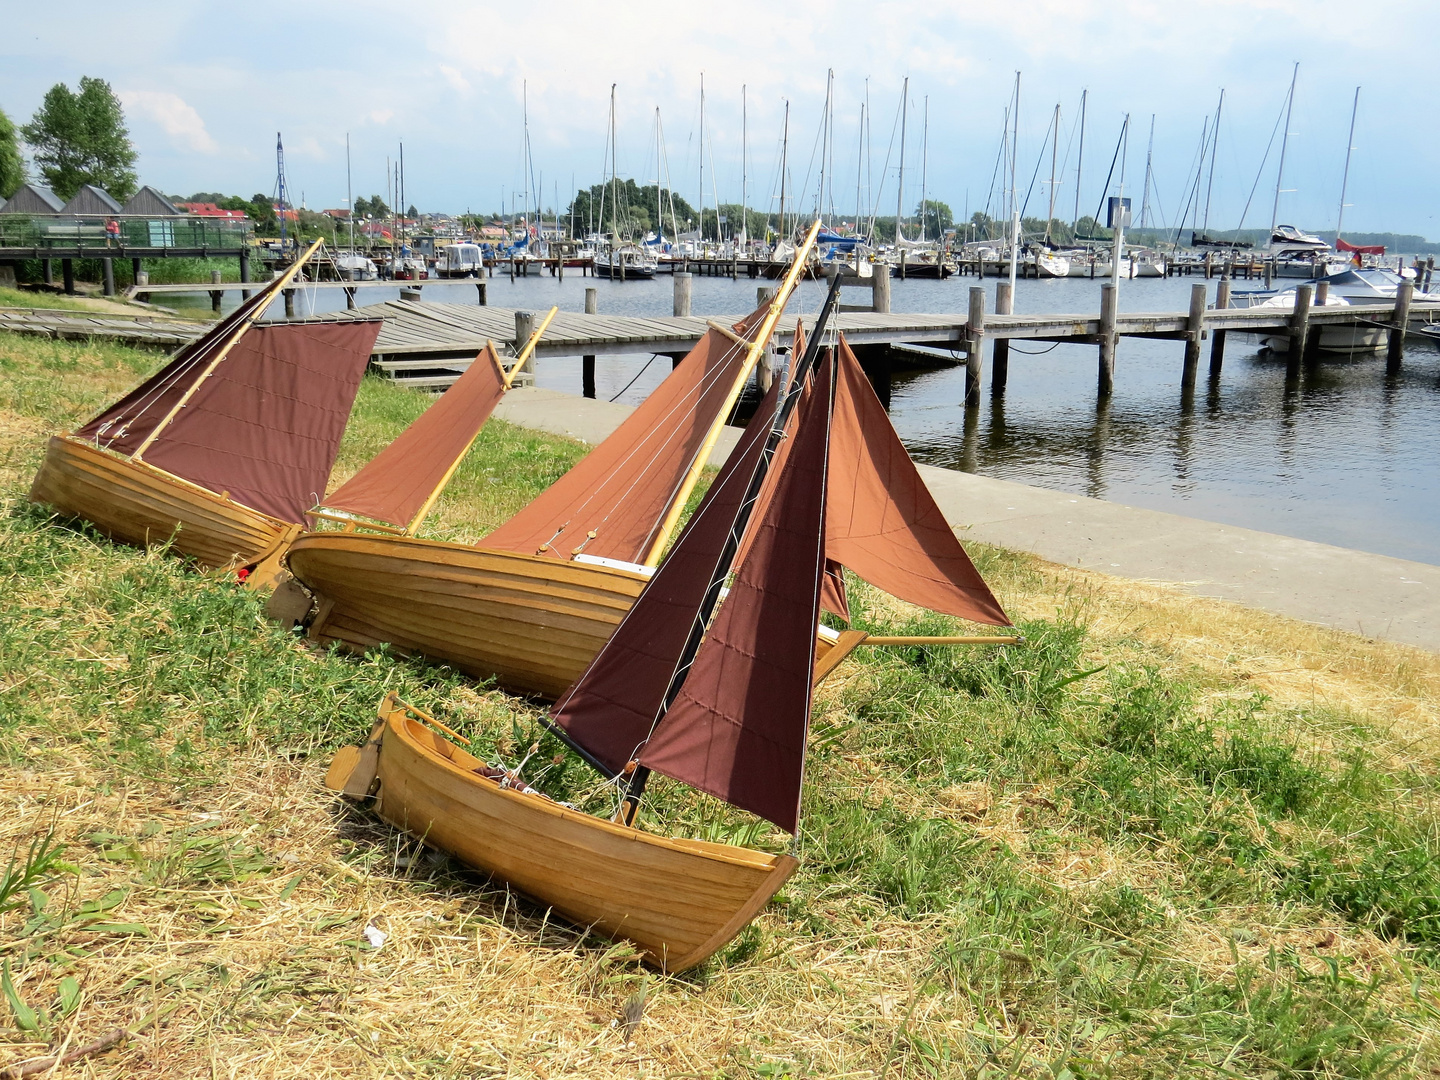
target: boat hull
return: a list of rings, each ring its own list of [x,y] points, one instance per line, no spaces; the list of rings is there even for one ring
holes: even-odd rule
[[[485,764],[423,725],[391,694],[382,703],[376,777],[379,781],[378,812],[385,821],[508,883],[581,926],[636,943],[650,962],[669,972],[680,972],[704,961],[748,924],[797,868],[796,859],[728,845],[661,837],[572,810],[539,796],[503,787],[473,771]],[[333,768],[327,783],[339,790],[347,778]]]
[[[315,596],[318,606],[309,633],[318,640],[337,642],[357,652],[388,642],[400,651],[442,660],[477,678],[492,678],[511,692],[554,699],[577,679],[635,601],[648,579],[642,575],[619,569],[409,537],[384,536],[355,532],[314,532],[302,534],[287,551],[287,568]]]
[[[112,539],[141,547],[172,543],[175,550],[210,568],[277,565],[283,547],[299,530],[298,526],[271,517],[153,467],[101,449],[88,442],[61,434],[50,439],[44,461],[30,489],[29,500],[50,505],[66,514],[86,520]],[[256,584],[267,583],[273,574],[252,574]]]
[[[1384,349],[1388,343],[1388,330],[1376,327],[1342,326],[1323,326],[1316,346],[1322,351],[1343,354],[1355,354],[1374,353]],[[1289,352],[1290,343],[1287,335],[1262,336],[1261,343],[1275,353],[1285,354]]]
[[[623,270],[615,268],[606,263],[597,260],[593,265],[593,270],[596,276],[618,280],[643,280],[654,279],[656,272],[656,268],[652,266],[624,266]]]

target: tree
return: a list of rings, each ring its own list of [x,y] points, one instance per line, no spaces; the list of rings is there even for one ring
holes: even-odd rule
[[[25,180],[25,165],[19,149],[15,127],[4,112],[0,109],[0,199],[9,199]]]
[[[361,218],[368,218],[383,219],[390,215],[390,208],[379,195],[373,195],[368,199],[362,196],[355,199],[354,208],[354,213]]]
[[[917,209],[917,217],[923,217],[924,235],[930,239],[938,238],[954,225],[953,213],[948,204],[934,200],[925,200]]]
[[[405,216],[408,219],[415,220],[419,218],[419,213],[414,204],[411,204],[406,211]]]
[[[48,185],[67,201],[85,184],[95,184],[123,203],[137,189],[137,178],[133,168],[137,156],[128,134],[121,104],[105,80],[82,76],[78,95],[62,82],[48,90],[32,121],[21,129],[25,141],[35,150],[34,159]]]

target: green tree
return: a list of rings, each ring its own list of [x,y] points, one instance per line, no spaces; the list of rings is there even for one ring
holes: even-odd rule
[[[924,235],[930,239],[935,239],[954,226],[953,212],[947,203],[934,200],[926,200],[916,208],[917,217],[922,217],[924,224]]]
[[[63,83],[57,83],[46,94],[32,121],[21,129],[25,141],[35,150],[34,159],[47,183],[63,198],[69,200],[85,183],[99,186],[120,202],[129,198],[138,187],[134,166],[137,156],[129,137],[121,104],[105,80],[82,76],[78,95]]]
[[[0,199],[9,199],[25,180],[25,167],[18,145],[16,129],[4,112],[0,109]]]

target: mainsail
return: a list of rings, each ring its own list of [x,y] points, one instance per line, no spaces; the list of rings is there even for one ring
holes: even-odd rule
[[[506,391],[505,373],[493,345],[489,343],[452,386],[378,455],[324,501],[324,507],[403,527],[412,521],[476,437]]]
[[[268,515],[299,524],[324,490],[352,404],[382,323],[377,319],[350,322],[253,325],[234,341],[218,366],[212,366],[227,332],[221,327],[76,433],[106,448],[133,458],[140,449],[147,463]]]
[[[747,361],[747,346],[712,328],[652,394],[604,442],[520,512],[480,542],[483,547],[567,559],[578,554],[636,563],[644,556],[694,460],[729,399],[733,382]],[[760,308],[734,326],[736,336],[746,338],[764,322],[768,308]]]

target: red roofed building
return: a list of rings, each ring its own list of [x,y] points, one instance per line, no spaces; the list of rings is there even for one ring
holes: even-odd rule
[[[247,216],[243,211],[221,209],[213,203],[205,202],[179,202],[175,204],[178,209],[194,216],[232,220],[246,220]]]

